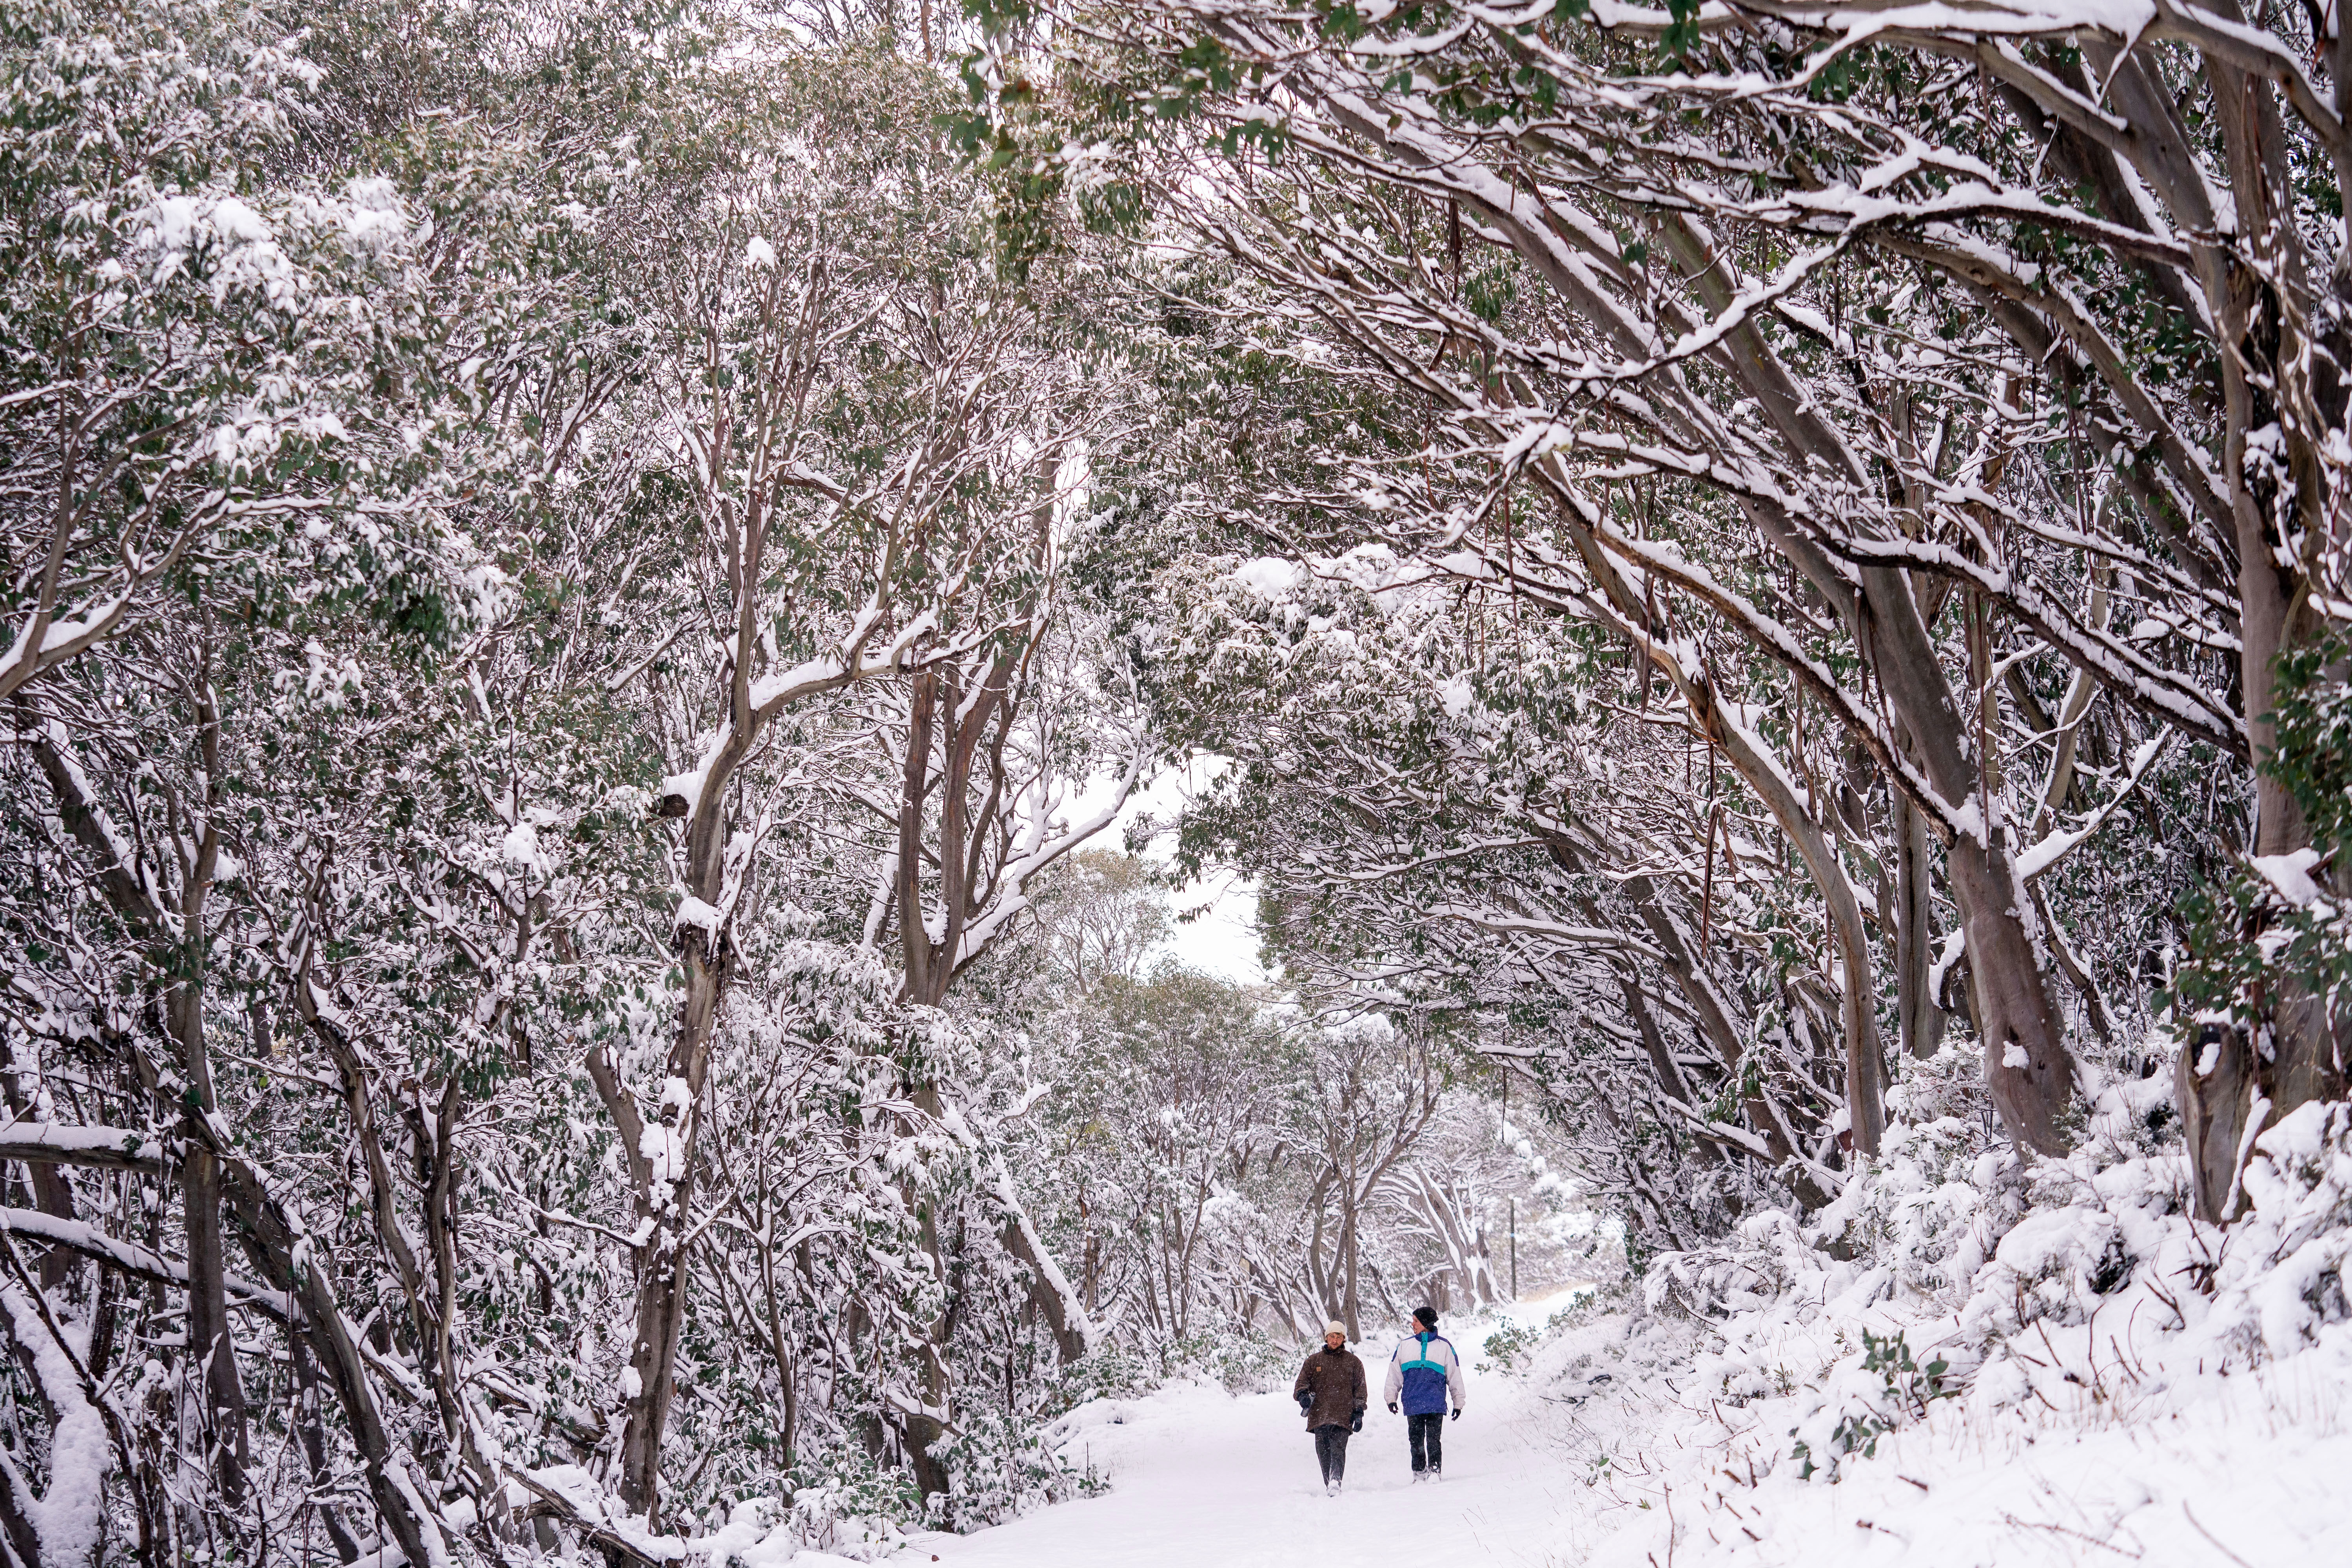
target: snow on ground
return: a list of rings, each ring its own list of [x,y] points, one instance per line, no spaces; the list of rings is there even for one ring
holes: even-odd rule
[[[1473,1373],[1469,1413],[1446,1427],[1447,1479],[1434,1487],[1411,1483],[1402,1421],[1376,1404],[1350,1450],[1347,1489],[1326,1499],[1295,1408],[1282,1393],[1234,1396],[1209,1384],[1181,1385],[1140,1400],[1095,1403],[1069,1417],[1067,1456],[1109,1477],[1111,1490],[968,1536],[924,1535],[893,1562],[955,1568],[2031,1568],[2134,1563],[2150,1568],[2315,1568],[2352,1563],[2352,1515],[2343,1506],[2352,1450],[2352,1359],[2327,1351],[2233,1373],[2132,1382],[2122,1362],[2074,1401],[1987,1411],[1980,1401],[1940,1401],[1923,1422],[1882,1435],[1874,1454],[1848,1457],[1835,1483],[1790,1463],[1783,1398],[1727,1407],[1718,1391],[1722,1338],[1712,1329],[1653,1314],[1602,1312],[1557,1332],[1520,1376]],[[1799,1383],[1842,1352],[1837,1326],[1817,1337],[1786,1324],[1772,1347]],[[1471,1367],[1492,1321],[1448,1329]],[[2070,1343],[2053,1333],[2053,1380],[2065,1386]],[[1375,1386],[1391,1341],[1360,1347]],[[1523,1306],[1517,1320],[1539,1326],[1559,1303]],[[2130,1355],[2132,1339],[2118,1330],[2111,1354]]]
[[[1310,1438],[1286,1393],[1232,1395],[1210,1384],[1181,1385],[1134,1402],[1097,1401],[1068,1417],[1067,1458],[1109,1476],[1108,1495],[1066,1504],[970,1536],[925,1535],[894,1563],[960,1568],[1296,1568],[1481,1563],[1566,1568],[1561,1544],[1590,1501],[1590,1493],[1546,1439],[1528,1389],[1506,1377],[1470,1372],[1467,1412],[1444,1429],[1445,1479],[1434,1485],[1412,1482],[1404,1423],[1377,1400],[1393,1336],[1376,1335],[1359,1347],[1375,1398],[1363,1432],[1351,1439],[1345,1489],[1338,1499],[1324,1496]],[[1496,1323],[1446,1327],[1467,1370],[1482,1359],[1478,1347]]]
[[[2096,1086],[2082,1144],[2065,1159],[2035,1159],[1977,1134],[1969,1119],[1933,1115],[1937,1063],[1898,1088],[1916,1102],[1872,1169],[1803,1226],[1780,1212],[1755,1214],[1719,1246],[1654,1259],[1643,1282],[1650,1314],[1625,1342],[1684,1335],[1642,1436],[1614,1464],[1610,1487],[1633,1510],[1601,1517],[1589,1568],[2008,1568],[2129,1563],[2158,1568],[2309,1568],[2351,1563],[2352,1321],[2344,1285],[2352,1253],[2352,1109],[2306,1105],[2259,1137],[2242,1180],[2252,1210],[2225,1230],[2188,1217],[2185,1164],[2166,1137],[2171,1076],[2114,1079]]]
[[[2352,1343],[2224,1374],[2179,1363],[2143,1320],[2032,1333],[2033,1388],[2013,1405],[1993,1398],[1990,1384],[1933,1403],[1919,1421],[1885,1432],[1843,1461],[1837,1479],[1806,1475],[1792,1453],[1859,1324],[1874,1321],[1882,1336],[1905,1326],[1885,1313],[1828,1311],[1756,1347],[1796,1385],[1790,1394],[1732,1406],[1723,1403],[1721,1368],[1733,1359],[1705,1350],[1675,1372],[1680,1394],[1652,1411],[1652,1438],[1620,1464],[1612,1488],[1634,1511],[1616,1514],[1592,1553],[1570,1559],[1594,1568],[2011,1568],[2131,1563],[2153,1568],[2291,1568],[2352,1563],[2352,1519],[2342,1507],[2352,1466]],[[1914,1317],[1908,1333],[1927,1346],[1940,1324]]]
[[[1447,1479],[1434,1488],[1410,1484],[1402,1421],[1376,1405],[1352,1450],[1346,1494],[1322,1497],[1307,1437],[1282,1392],[1237,1397],[1201,1385],[1075,1412],[1065,1427],[1066,1456],[1110,1478],[1111,1491],[966,1537],[927,1536],[896,1561],[963,1568],[1435,1568],[1487,1563],[1549,1568],[2338,1568],[2352,1562],[2352,1108],[2305,1107],[2261,1137],[2244,1179],[2253,1212],[2222,1231],[2183,1215],[2179,1156],[2131,1142],[2157,1084],[2105,1090],[2086,1148],[2066,1160],[2027,1160],[1947,1117],[1890,1132],[1885,1160],[1811,1225],[1759,1211],[1717,1247],[1654,1259],[1638,1293],[1562,1311],[1560,1300],[1523,1305],[1516,1369],[1477,1371],[1493,1321],[1447,1326],[1472,1375],[1467,1415],[1446,1428]],[[1376,1385],[1392,1338],[1360,1346]]]
[[[1309,1439],[1291,1402],[1278,1394],[1234,1396],[1197,1384],[1132,1404],[1126,1425],[1091,1428],[1082,1447],[1115,1477],[1108,1495],[1062,1505],[969,1537],[929,1537],[899,1561],[921,1561],[934,1552],[944,1568],[1191,1568],[1482,1562],[1537,1565],[1549,1563],[1563,1485],[1515,1426],[1471,1413],[1448,1427],[1446,1480],[1416,1488],[1410,1479],[1403,1419],[1376,1407],[1350,1446],[1347,1489],[1337,1499],[1324,1496]]]

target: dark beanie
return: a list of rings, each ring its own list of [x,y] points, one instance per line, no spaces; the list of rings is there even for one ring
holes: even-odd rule
[[[1412,1314],[1415,1320],[1426,1328],[1433,1330],[1436,1328],[1438,1321],[1438,1314],[1434,1309],[1427,1306],[1423,1306],[1416,1309]]]

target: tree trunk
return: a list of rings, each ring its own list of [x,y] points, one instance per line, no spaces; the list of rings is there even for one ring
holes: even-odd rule
[[[1694,1103],[1689,1090],[1638,984],[1628,974],[1619,975],[1620,992],[1628,1015],[1633,1019],[1661,1088],[1670,1098],[1686,1105]]]
[[[1342,1198],[1341,1258],[1343,1287],[1341,1319],[1349,1342],[1360,1342],[1362,1339],[1360,1312],[1360,1252],[1358,1221],[1359,1206],[1352,1180],[1342,1180]]]
[[[1925,818],[1898,790],[1893,794],[1892,826],[1897,877],[1895,935],[1899,1048],[1914,1059],[1933,1057],[1941,1047],[1946,1016],[1930,987],[1936,953],[1934,910],[1932,893],[1932,847]]]
[[[208,824],[202,832],[181,902],[180,972],[167,995],[165,1018],[181,1053],[184,1121],[188,1133],[182,1179],[188,1276],[188,1382],[199,1405],[198,1428],[210,1453],[218,1486],[231,1508],[243,1506],[247,1450],[246,1408],[226,1302],[220,1165],[203,1126],[216,1111],[209,1067],[203,1008],[208,944],[204,925],[205,904],[218,854],[218,829]]]
[[[334,1482],[321,1407],[317,1365],[307,1335],[297,1333],[288,1336],[294,1390],[290,1420],[296,1427],[310,1486],[316,1494],[326,1494]],[[331,1501],[320,1500],[311,1504],[343,1563],[353,1563],[361,1554],[359,1545],[344,1523],[340,1508]]]
[[[2189,1163],[2197,1217],[2221,1224],[2236,1218],[2242,1206],[2239,1178],[2242,1154],[2249,1148],[2248,1121],[2264,1119],[2271,1107],[2260,1091],[2259,1064],[2242,1030],[2220,1025],[2207,1025],[2179,1051],[2175,1068],[2176,1097],[2182,1119],[2185,1151]]]
[[[2012,838],[1986,754],[1992,740],[1987,724],[1973,738],[1936,656],[1906,574],[1890,567],[1866,567],[1860,572],[1869,609],[1867,645],[1870,662],[1903,729],[1917,746],[1917,764],[1937,798],[1958,811],[1965,825],[1948,851],[1948,873],[1969,960],[1971,996],[1991,1098],[2012,1137],[2044,1153],[2062,1152],[2069,1142],[2062,1122],[2074,1088],[2074,1066],[2032,921],[2032,904],[2014,868]]]
[[[1656,620],[1654,609],[1634,588],[1567,500],[1568,487],[1552,468],[1562,500],[1559,513],[1589,572],[1628,627],[1626,637],[1633,655],[1666,676],[1703,731],[1752,792],[1763,802],[1799,851],[1838,931],[1844,980],[1842,1017],[1850,1121],[1856,1149],[1874,1157],[1884,1128],[1884,1068],[1875,1020],[1875,992],[1869,950],[1852,889],[1835,853],[1779,768],[1757,752],[1745,731],[1719,709],[1709,677],[1686,667],[1676,642]]]
[[[955,1318],[953,1269],[935,1205],[909,1185],[901,1188],[902,1197],[919,1215],[920,1244],[943,1293],[940,1317],[923,1327],[917,1344],[921,1409],[901,1411],[897,1425],[920,1495],[927,1500],[947,1496],[951,1482],[935,1448],[949,1431],[953,1387],[948,1352]],[[942,1122],[944,1106],[935,1084],[918,1086],[912,1096],[919,1110],[936,1124]]]
[[[1875,1158],[1885,1124],[1883,1094],[1885,1070],[1875,1016],[1875,988],[1868,942],[1857,901],[1835,850],[1780,772],[1752,749],[1748,733],[1720,711],[1710,682],[1677,672],[1679,686],[1696,720],[1748,786],[1762,799],[1798,851],[1826,905],[1843,970],[1841,1021],[1849,1125],[1855,1152]]]
[[[637,1281],[625,1421],[620,1456],[623,1504],[655,1526],[659,1493],[662,1442],[675,1388],[676,1358],[686,1313],[685,1231],[698,1162],[698,1106],[717,1019],[731,969],[731,953],[723,936],[712,952],[705,930],[686,927],[680,940],[685,988],[656,1125],[647,1127],[632,1109],[621,1131],[635,1152],[635,1219],[647,1237],[632,1253]],[[630,1091],[615,1082],[607,1103],[625,1100]]]
[[[952,666],[922,668],[910,678],[908,722],[900,783],[894,899],[899,924],[903,1000],[920,1006],[940,1006],[971,954],[964,952],[967,931],[982,900],[984,839],[1003,783],[994,753],[985,753],[987,793],[978,814],[970,798],[991,725],[1001,734],[1012,717],[1012,658],[1001,654],[988,664],[978,693],[966,693]],[[1091,1318],[1036,1237],[1009,1173],[998,1163],[991,1170],[999,1212],[998,1242],[1028,1270],[1030,1306],[1048,1324],[1063,1363],[1076,1362],[1091,1349]],[[946,1341],[950,1313],[924,1334],[919,1353],[925,1411],[904,1414],[898,1426],[917,1483],[926,1497],[944,1494],[950,1480],[931,1450],[945,1433],[952,1392]],[[952,1273],[935,1219],[919,1194],[902,1187],[903,1201],[923,1215],[925,1250],[943,1288]],[[922,1114],[943,1126],[945,1107],[936,1082],[910,1084],[910,1097]],[[939,867],[937,935],[929,923],[922,874],[927,862]],[[941,754],[940,772],[931,772],[935,746]],[[936,854],[926,859],[927,826]]]
[[[243,1159],[215,1149],[226,1205],[235,1219],[245,1253],[262,1278],[291,1297],[301,1310],[293,1330],[308,1337],[310,1349],[337,1390],[347,1431],[362,1465],[372,1501],[392,1542],[411,1563],[434,1562],[446,1553],[448,1532],[415,1478],[421,1473],[412,1454],[386,1425],[364,1353],[340,1303],[334,1283],[322,1263],[323,1251],[269,1193],[258,1171]]]
[[[26,1166],[27,1181],[38,1212],[69,1222],[76,1216],[72,1185],[63,1165],[37,1162]],[[40,1255],[37,1276],[43,1289],[53,1290],[66,1283],[76,1264],[71,1251],[60,1247],[48,1248]],[[0,1089],[5,1089],[5,1100],[13,1120],[21,1122],[35,1120],[35,1108],[19,1083],[20,1067],[13,1063],[5,1069],[0,1069]]]
[[[2310,362],[2341,353],[2345,344],[2311,342],[2279,292],[2305,283],[2308,267],[2291,222],[2285,136],[2269,81],[2208,58],[2205,63],[2225,148],[2240,235],[2277,274],[2265,278],[2244,255],[2207,250],[2208,291],[2221,335],[2225,435],[2222,460],[2236,534],[2242,689],[2251,752],[2259,765],[2275,751],[2279,659],[2312,643],[2323,628],[2305,591],[2311,563],[2339,529],[2327,503],[2328,484],[2315,443],[2335,437],[2344,410],[2320,415]],[[2306,1102],[2345,1098],[2347,1074],[2323,1003],[2301,984],[2289,984],[2269,1000],[2267,1049],[2256,1053],[2231,1030],[2225,1044],[2183,1053],[2177,1076],[2185,1126],[2191,1131],[2192,1185],[2200,1216],[2226,1223],[2240,1206],[2242,1162],[2255,1133]],[[2280,856],[2310,846],[2311,829],[2289,788],[2268,769],[2258,771],[2252,855]],[[2256,451],[2252,437],[2262,430],[2276,437],[2277,451]],[[2218,0],[2216,11],[2235,19],[2238,7]],[[2347,287],[2339,267],[2332,289]],[[2339,104],[2352,84],[2337,83]],[[2190,1062],[2218,1051],[2222,1060]]]

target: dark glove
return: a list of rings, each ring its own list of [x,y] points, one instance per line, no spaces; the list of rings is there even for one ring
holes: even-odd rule
[[[1363,1427],[1363,1414],[1362,1410],[1358,1410],[1354,1415],[1351,1424],[1351,1432],[1360,1434]]]
[[[1293,1395],[1304,1415],[1309,1410],[1313,1398],[1312,1392],[1301,1391]]]
[[[1462,1413],[1461,1409],[1458,1407],[1452,1411],[1451,1420],[1458,1421]]]
[[[1390,1402],[1387,1407],[1392,1415],[1398,1413],[1399,1407],[1398,1404],[1394,1402]]]

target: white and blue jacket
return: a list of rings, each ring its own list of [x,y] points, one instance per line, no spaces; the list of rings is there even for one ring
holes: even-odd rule
[[[1394,1352],[1385,1378],[1384,1404],[1400,1404],[1405,1415],[1442,1414],[1447,1406],[1449,1393],[1453,1408],[1458,1413],[1465,1405],[1465,1379],[1451,1342],[1432,1331],[1423,1331],[1402,1342]]]

